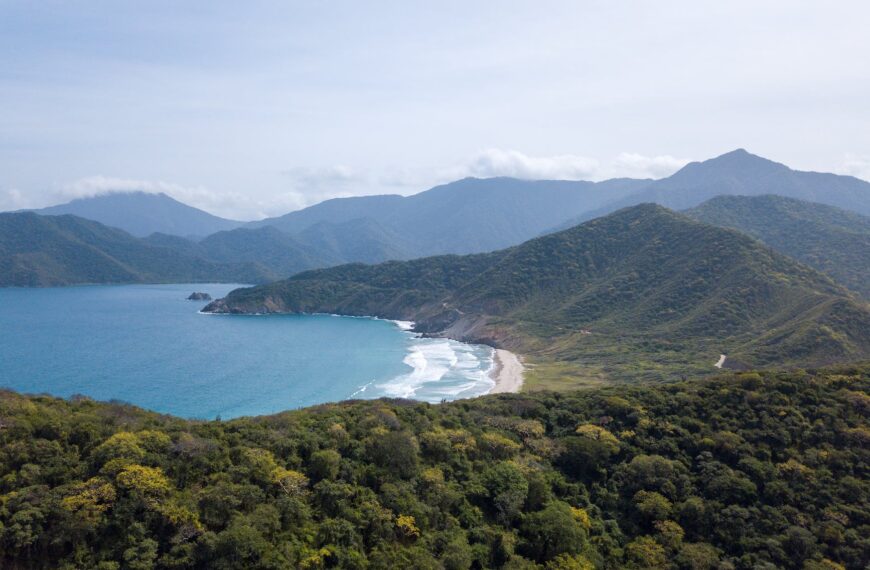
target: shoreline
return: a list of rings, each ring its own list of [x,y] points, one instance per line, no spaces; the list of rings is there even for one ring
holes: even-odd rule
[[[516,393],[520,392],[524,382],[523,374],[525,370],[520,358],[514,353],[504,349],[494,349],[493,357],[494,363],[492,371],[490,373],[490,377],[495,383],[494,387],[486,394],[512,393]]]
[[[516,393],[520,392],[524,383],[524,376],[525,368],[520,357],[514,353],[505,349],[493,348],[493,364],[487,375],[494,383],[493,387],[482,395],[505,393]],[[382,319],[390,321],[401,330],[413,333],[414,322],[394,319]],[[465,344],[474,344],[455,339],[445,336],[445,338]],[[380,319],[377,317],[367,317],[369,318]]]

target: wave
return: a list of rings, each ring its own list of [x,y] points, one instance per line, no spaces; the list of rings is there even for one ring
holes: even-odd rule
[[[409,351],[403,362],[412,369],[408,372],[376,385],[379,392],[384,396],[414,399],[436,403],[441,401],[479,396],[488,393],[494,385],[494,381],[489,377],[494,364],[494,351],[490,347],[466,344],[449,339],[434,339],[415,336],[410,340]]]

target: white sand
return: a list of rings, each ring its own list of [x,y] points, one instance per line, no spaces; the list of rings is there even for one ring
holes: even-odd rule
[[[726,359],[726,355],[724,354],[720,354],[719,360],[714,364],[715,367],[721,369],[724,364]]]
[[[518,356],[512,352],[502,349],[496,349],[494,355],[495,365],[491,373],[491,378],[496,382],[489,394],[519,392],[523,383],[523,378],[524,368]]]

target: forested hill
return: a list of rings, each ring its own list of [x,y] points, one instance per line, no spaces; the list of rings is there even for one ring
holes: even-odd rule
[[[718,196],[684,213],[706,223],[737,229],[762,241],[771,247],[829,275],[837,281],[870,300],[870,218],[827,205],[771,195],[758,196]]]
[[[822,364],[870,357],[870,310],[827,277],[768,248],[741,233],[703,224],[659,206],[648,204],[630,208],[565,231],[538,238],[512,248],[489,254],[437,257],[372,266],[352,265],[303,273],[277,283],[235,291],[205,308],[214,312],[326,312],[354,315],[370,315],[416,321],[418,330],[511,348],[531,357],[536,364],[530,373],[532,388],[537,378],[547,385],[564,377],[567,384],[605,379],[661,378],[676,373],[711,371],[720,354],[727,354],[730,361],[758,366]]]
[[[268,281],[273,275],[267,268],[254,263],[218,263],[198,257],[193,254],[170,247],[159,246],[134,237],[123,231],[75,216],[44,216],[26,212],[0,214],[0,286],[51,286],[89,283],[194,282],[213,281],[243,283]]]
[[[819,371],[742,373],[699,382],[560,393],[501,395],[436,405],[403,401],[363,401],[324,405],[274,416],[219,422],[184,421],[121,405],[0,393],[0,567],[7,569],[145,569],[274,570],[283,569],[456,570],[479,569],[543,570],[644,568],[690,570],[781,568],[792,570],[864,569],[870,562],[870,367]]]

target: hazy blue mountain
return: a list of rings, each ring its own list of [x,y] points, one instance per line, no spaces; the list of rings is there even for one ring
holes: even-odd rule
[[[381,219],[385,213],[393,211],[398,205],[404,201],[404,197],[397,195],[378,195],[374,196],[351,197],[331,199],[284,215],[248,223],[247,227],[257,227],[272,226],[288,233],[295,234],[317,223],[323,222],[340,223],[361,218]]]
[[[689,216],[707,223],[739,230],[760,240],[769,246],[827,274],[865,298],[870,300],[870,218],[831,206],[778,196],[719,196],[685,212]]]
[[[477,179],[467,178],[406,197],[392,195],[335,199],[276,218],[267,219],[250,224],[255,227],[270,225],[287,232],[297,233],[318,222],[341,223],[361,218],[373,220],[395,236],[400,236],[399,251],[407,251],[409,257],[442,253],[464,253],[488,251],[509,246],[530,238],[576,214],[601,207],[646,185],[650,181],[625,179],[618,179],[597,183],[581,181],[531,181],[508,178]]]
[[[743,195],[748,196],[772,194],[829,205],[870,217],[870,183],[851,176],[793,170],[787,166],[752,154],[742,149],[738,149],[715,158],[700,162],[692,162],[668,178],[652,181],[639,190],[596,209],[592,209],[552,227],[546,233],[562,230],[628,206],[651,202],[679,210],[691,208],[718,195]]]
[[[355,261],[373,263],[394,259],[405,259],[411,255],[410,251],[402,246],[404,239],[384,228],[374,220],[363,218],[340,223],[319,222],[294,235],[281,231],[274,227],[242,228],[215,233],[199,241],[171,235],[156,233],[143,239],[150,244],[173,249],[181,253],[221,263],[254,262],[269,270],[269,275],[277,279],[305,270],[332,266]]]
[[[156,232],[181,236],[204,236],[220,231],[232,229],[241,226],[242,222],[221,218],[182,203],[162,193],[158,194],[139,192],[119,192],[92,197],[77,199],[68,203],[35,210],[36,213],[46,215],[60,215],[69,214],[99,222],[105,225],[121,229],[135,236],[144,237]]]
[[[294,236],[300,242],[318,251],[329,252],[346,262],[376,263],[389,260],[407,259],[414,256],[413,250],[407,243],[406,239],[371,218],[359,218],[339,223],[319,222],[307,228]]]
[[[200,255],[210,260],[224,263],[252,261],[262,264],[278,277],[286,277],[307,269],[336,265],[346,261],[331,251],[308,246],[293,237],[273,227],[239,228],[210,235],[198,243]]]
[[[718,195],[756,195],[773,194],[830,205],[865,215],[870,215],[870,183],[851,176],[793,170],[788,166],[751,154],[741,148],[715,158],[701,162],[690,163],[670,177],[650,183],[647,187],[609,206],[614,209],[627,205],[645,202],[654,202],[676,210],[690,208]]]
[[[30,212],[0,214],[0,286],[47,286],[89,283],[182,282],[200,282],[207,281],[253,283],[268,281],[275,276],[254,262],[221,264],[188,254],[171,247],[163,247],[135,237],[121,230],[71,215],[55,216],[38,215]]]

